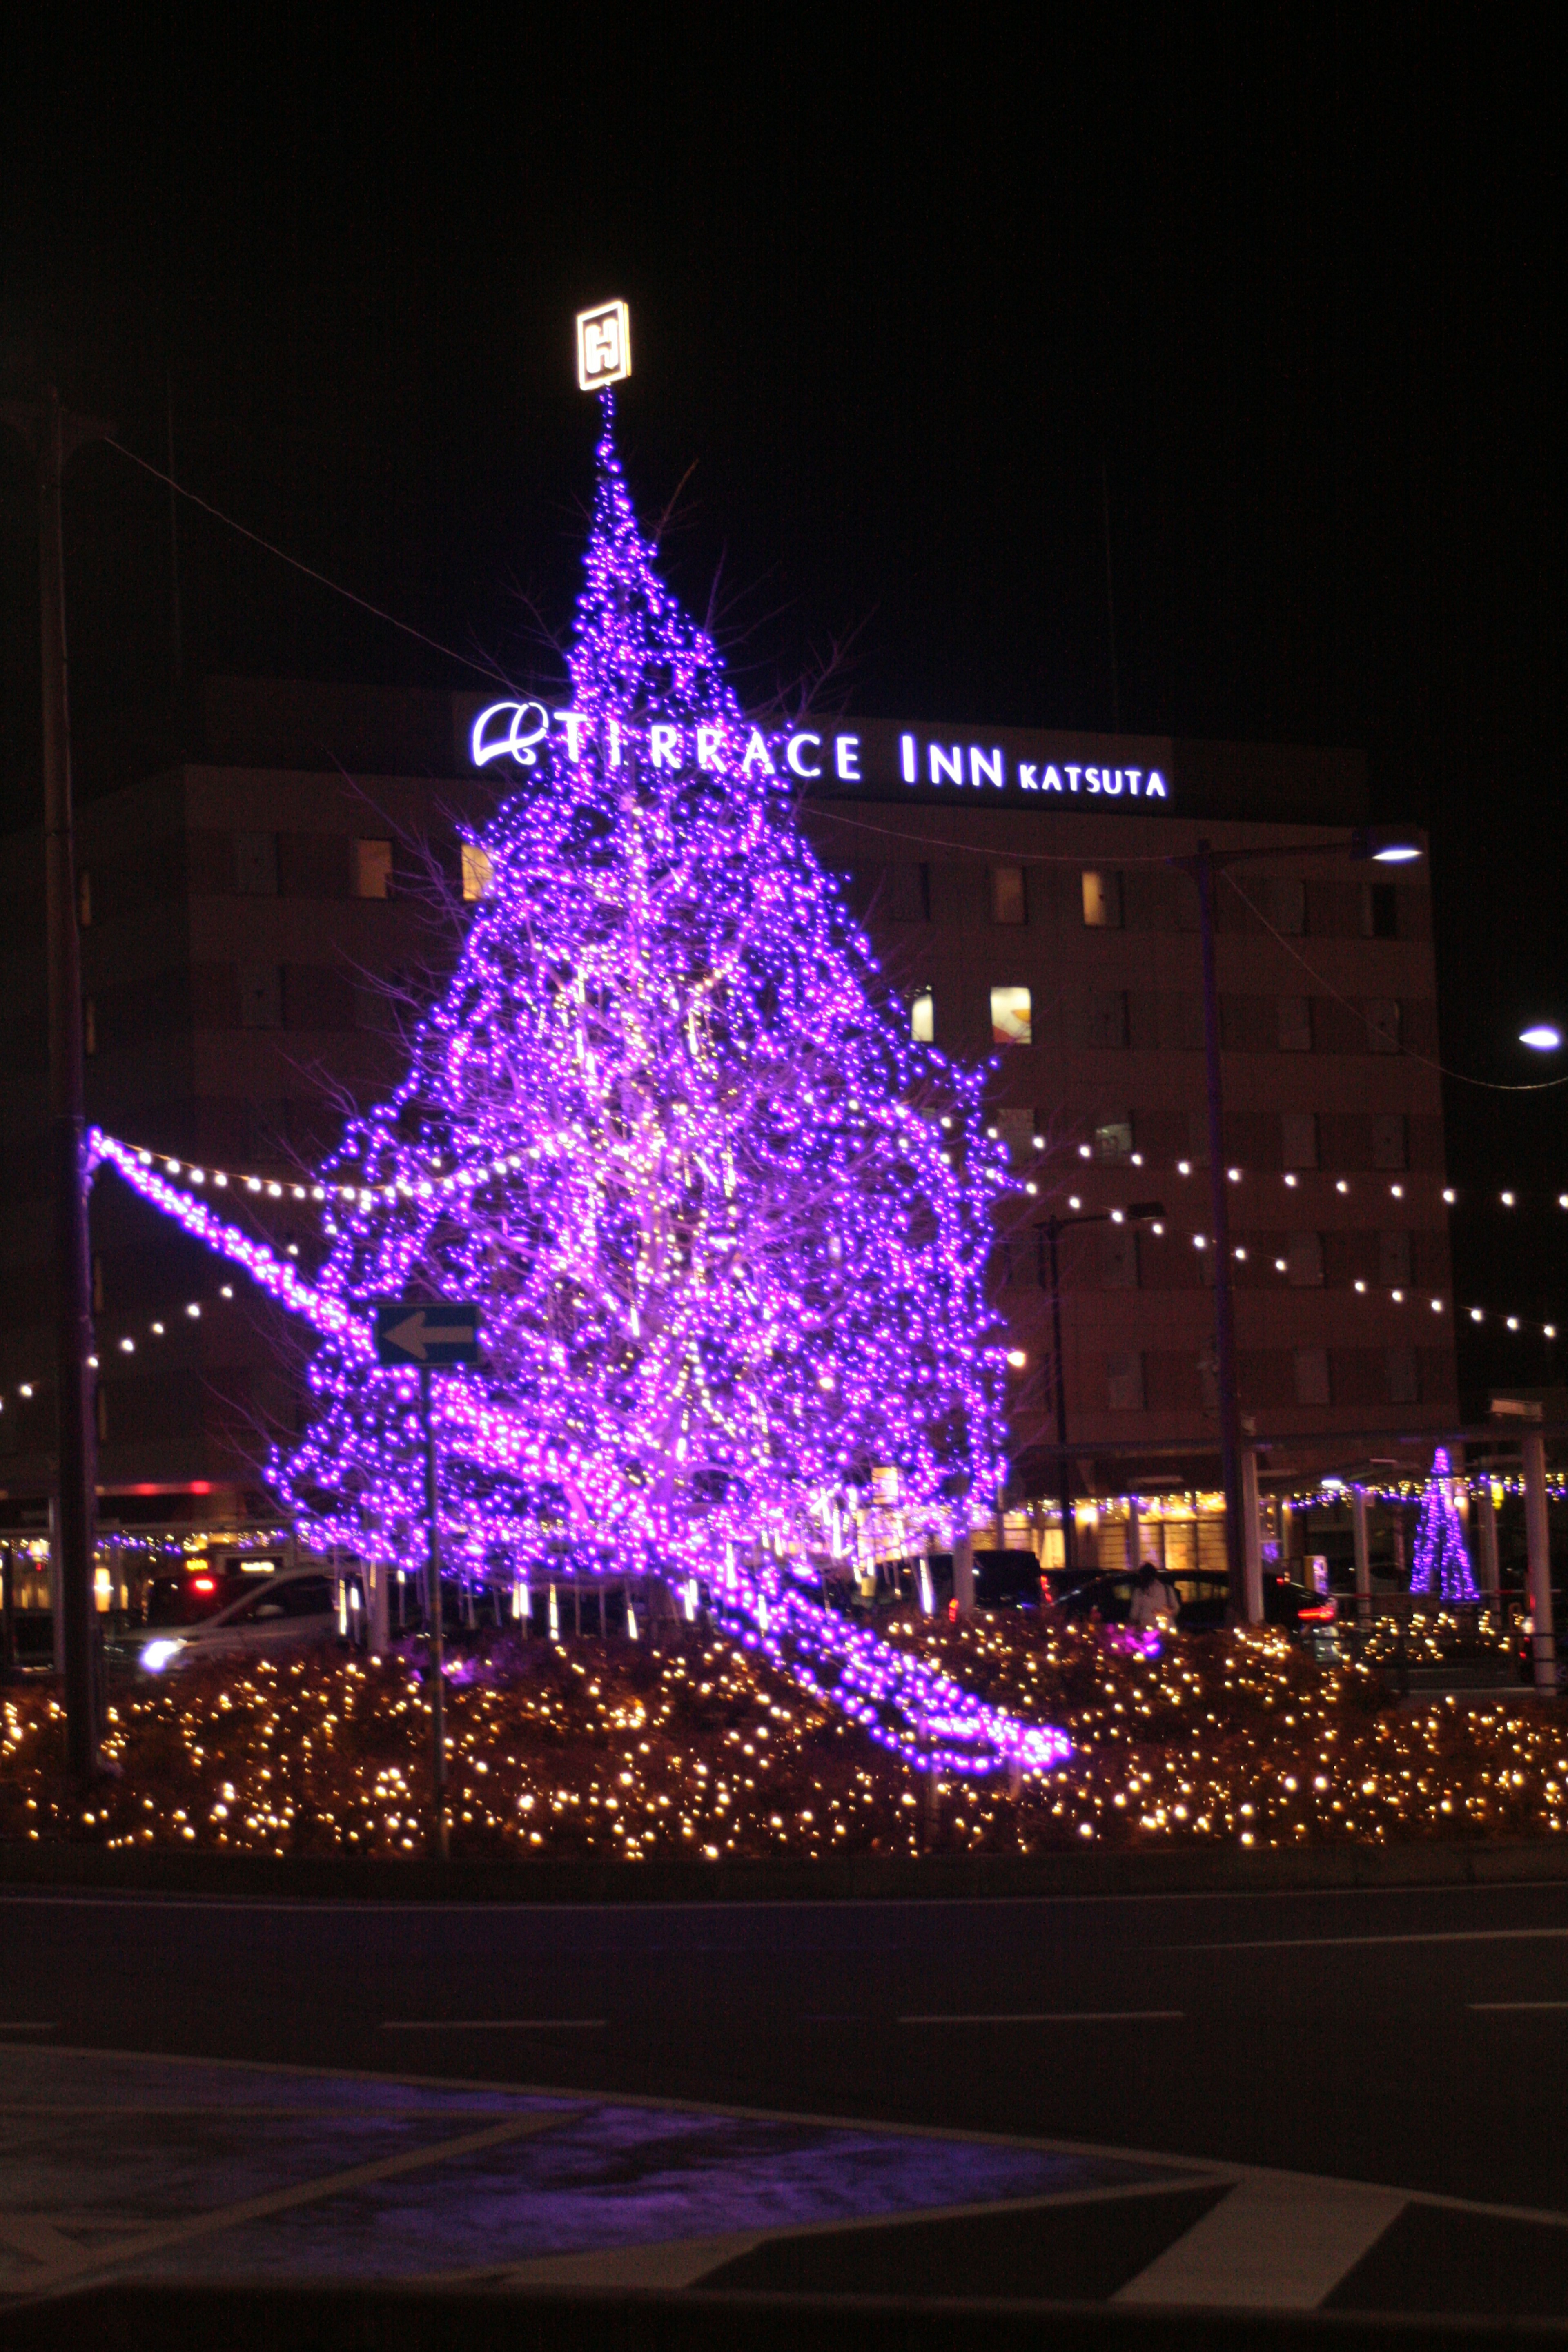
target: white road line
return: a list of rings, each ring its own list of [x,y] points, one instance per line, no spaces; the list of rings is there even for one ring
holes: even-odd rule
[[[1311,2183],[1253,2175],[1244,2179],[1111,2299],[1121,2304],[1315,2309],[1383,2235],[1408,2201],[1401,2192],[1331,2181]]]
[[[381,2031],[437,2032],[457,2031],[474,2032],[521,2030],[542,2031],[604,2031],[607,2021],[599,2019],[480,2019],[471,2020],[382,2021]]]
[[[1472,2011],[1498,2012],[1542,2012],[1568,2011],[1568,2000],[1517,2000],[1513,2001],[1472,2001],[1467,2005]]]
[[[896,2022],[907,2026],[959,2025],[1009,2025],[1105,2022],[1163,2021],[1181,2020],[1184,2013],[1179,2010],[1148,2010],[982,2014],[958,2013],[900,2016]]]
[[[1568,1940],[1568,1926],[1462,1931],[1435,1931],[1275,1938],[1185,1944],[1163,1948],[1191,1952],[1252,1951],[1379,1946],[1468,1944],[1516,1940]]]

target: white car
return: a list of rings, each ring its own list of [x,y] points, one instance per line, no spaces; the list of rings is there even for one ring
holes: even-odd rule
[[[213,1616],[180,1629],[151,1634],[134,1643],[135,1662],[143,1672],[154,1674],[214,1659],[264,1654],[327,1637],[338,1628],[332,1578],[319,1570],[308,1568],[274,1573]]]

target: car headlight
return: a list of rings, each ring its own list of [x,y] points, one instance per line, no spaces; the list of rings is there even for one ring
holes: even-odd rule
[[[141,1653],[140,1663],[144,1671],[155,1674],[163,1671],[170,1662],[185,1645],[179,1639],[161,1639],[147,1644]]]

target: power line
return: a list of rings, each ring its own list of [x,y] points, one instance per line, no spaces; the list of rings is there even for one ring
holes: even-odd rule
[[[268,541],[108,435],[101,436],[107,446],[232,530],[309,578],[406,635],[455,662],[510,688],[514,683],[493,663],[477,661],[438,642]]]

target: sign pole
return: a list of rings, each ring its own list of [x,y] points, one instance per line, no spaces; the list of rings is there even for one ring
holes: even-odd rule
[[[433,1803],[439,1855],[443,1862],[449,1860],[449,1838],[447,1819],[444,1689],[443,1628],[437,1501],[437,1486],[430,1370],[427,1364],[419,1369],[425,1447],[425,1478],[429,1622],[429,1661],[432,1683]]]

